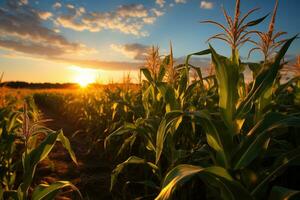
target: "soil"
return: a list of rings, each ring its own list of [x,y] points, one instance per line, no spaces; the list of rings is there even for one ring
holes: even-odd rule
[[[51,183],[59,180],[70,181],[79,189],[82,195],[84,200],[106,200],[113,199],[109,191],[110,183],[110,175],[112,170],[111,165],[104,155],[102,145],[95,146],[93,151],[89,151],[93,143],[86,132],[81,132],[75,134],[79,128],[74,124],[67,121],[61,116],[59,114],[55,113],[50,110],[39,105],[42,119],[52,119],[44,123],[45,126],[53,130],[58,130],[62,129],[65,136],[69,138],[72,148],[75,153],[78,162],[78,166],[72,162],[67,152],[60,143],[57,143],[47,159],[40,164],[37,171],[36,183]],[[71,190],[65,190],[55,199],[60,200],[66,200],[71,199],[73,200],[80,199],[79,195],[75,192]]]

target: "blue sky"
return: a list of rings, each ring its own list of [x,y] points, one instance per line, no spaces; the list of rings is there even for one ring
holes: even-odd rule
[[[90,68],[102,78],[103,82],[107,82],[112,79],[116,81],[120,80],[126,71],[135,74],[149,46],[158,45],[162,54],[166,54],[171,40],[173,44],[175,57],[179,58],[193,52],[205,49],[208,45],[206,41],[208,37],[221,31],[217,28],[208,24],[200,24],[199,21],[210,19],[220,22],[225,22],[221,9],[222,4],[228,12],[233,16],[235,1],[232,0],[151,0],[81,0],[0,0],[0,7],[0,62],[0,71],[5,72],[4,80],[20,80],[34,82],[73,82],[77,72],[73,67]],[[279,7],[275,30],[289,32],[285,37],[290,37],[300,32],[299,0],[279,0]],[[258,7],[262,8],[248,19],[255,19],[273,11],[275,0],[241,0],[242,14],[252,8]],[[230,51],[229,47],[220,41],[213,41],[212,44],[219,53],[228,56]],[[288,54],[294,56],[300,53],[300,41],[298,40],[292,45]],[[267,31],[270,15],[264,23],[256,27],[262,31]],[[252,45],[246,45],[241,48],[241,56],[245,57]],[[255,52],[252,57],[253,61],[260,59],[260,54]]]

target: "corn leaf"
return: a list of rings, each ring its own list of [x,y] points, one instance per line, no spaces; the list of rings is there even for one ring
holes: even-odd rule
[[[61,189],[68,187],[70,187],[79,194],[80,198],[83,199],[83,198],[80,192],[71,182],[65,181],[57,181],[57,182],[50,184],[52,185],[41,184],[35,187],[32,196],[32,200],[50,200],[55,198],[55,197]]]
[[[170,128],[171,128],[172,125],[175,126],[178,119],[179,121],[180,119],[183,114],[183,112],[181,111],[172,111],[168,113],[167,112],[164,118],[162,120],[160,124],[157,132],[156,145],[156,159],[155,163],[157,164],[159,161],[164,147],[164,143]]]
[[[250,195],[243,187],[243,186],[236,182],[224,168],[220,167],[210,167],[204,168],[197,166],[182,164],[174,168],[168,173],[164,179],[162,186],[162,190],[156,198],[156,200],[162,200],[177,199],[173,195],[176,189],[183,185],[188,183],[192,179],[198,177],[205,183],[209,186],[210,185],[215,185],[221,190],[221,194],[219,198],[227,200],[243,199],[248,200],[253,199]]]
[[[263,151],[264,145],[269,139],[272,135],[269,133],[273,130],[280,127],[287,127],[291,126],[300,127],[300,118],[293,116],[289,116],[278,113],[267,113],[261,121],[258,122],[256,126],[251,129],[241,146],[235,155],[234,154],[233,161],[234,169],[240,169],[245,167],[248,165]]]
[[[149,70],[146,68],[142,68],[141,71],[149,82],[151,83],[155,82],[154,81]]]
[[[300,191],[293,190],[286,188],[278,186],[274,186],[271,191],[270,195],[269,200],[295,200],[300,199]]]
[[[22,191],[26,191],[29,187],[32,181],[33,177],[34,176],[37,164],[46,158],[54,146],[56,142],[56,141],[60,141],[63,145],[68,151],[71,157],[74,161],[75,163],[76,159],[75,156],[70,146],[69,140],[63,136],[63,132],[61,130],[59,131],[53,132],[48,134],[44,140],[34,149],[31,152],[27,153],[25,152],[23,155],[23,159],[24,177],[23,182],[20,187],[22,188]]]
[[[269,182],[273,179],[280,173],[283,172],[281,171],[290,165],[291,165],[300,161],[300,147],[297,148],[286,153],[277,158],[274,163],[273,166],[266,170],[260,177],[258,181],[260,183],[252,190],[251,194],[256,195],[266,187]]]
[[[219,131],[217,127],[219,126],[218,124],[214,123],[210,116],[210,115],[207,111],[203,110],[203,111],[190,112],[189,114],[194,116],[198,118],[199,122],[200,125],[204,128],[207,140],[207,142],[211,148],[212,148],[216,151],[217,163],[219,165],[227,168],[230,167],[230,164],[232,148],[234,147],[232,139],[228,130],[223,129],[219,128],[221,131]]]
[[[156,165],[141,158],[134,156],[132,156],[127,159],[127,160],[120,164],[118,164],[116,168],[112,171],[111,178],[111,183],[110,190],[112,191],[116,183],[117,183],[118,177],[123,171],[125,168],[131,165],[141,165],[144,167],[146,166],[152,168],[154,173],[157,173],[159,169]]]
[[[223,115],[224,120],[226,124],[231,131],[235,131],[235,127],[233,119],[236,110],[236,106],[238,99],[239,95],[238,94],[239,72],[239,66],[237,65],[233,62],[225,57],[218,55],[212,47],[210,45],[210,47],[212,54],[212,60],[214,64],[216,72],[216,78],[218,82],[219,92],[218,90],[219,96],[219,106]]]
[[[297,38],[297,35],[292,38],[286,41],[285,43],[280,50],[275,59],[274,64],[273,62],[270,66],[266,67],[261,67],[262,69],[254,81],[253,86],[251,90],[244,100],[239,104],[236,114],[235,118],[241,118],[245,116],[251,109],[254,102],[263,92],[269,89],[272,85],[277,76],[279,71],[281,68],[281,63],[280,63],[287,51],[292,42]]]

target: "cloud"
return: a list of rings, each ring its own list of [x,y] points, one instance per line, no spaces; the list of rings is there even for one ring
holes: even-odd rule
[[[47,12],[38,11],[27,5],[18,7],[10,6],[13,5],[18,5],[19,1],[9,0],[4,8],[0,8],[0,48],[7,49],[12,51],[36,55],[47,56],[49,57],[54,56],[64,56],[68,54],[76,55],[88,53],[94,51],[88,48],[83,44],[75,42],[71,42],[67,40],[64,36],[60,35],[53,30],[46,27],[42,25],[42,20],[48,18],[51,14]]]
[[[89,30],[91,32],[97,32],[101,30],[99,27],[87,25],[87,24],[76,21],[76,18],[74,16],[70,15],[62,15],[56,19],[56,24],[59,25],[63,26],[64,28],[68,28],[73,30],[80,31]]]
[[[146,17],[148,16],[148,12],[144,7],[142,4],[131,4],[127,5],[123,5],[119,6],[117,10],[116,9],[116,14],[121,17],[132,17],[139,18]]]
[[[0,48],[10,50],[14,50],[14,51],[23,53],[28,54],[32,54],[37,55],[50,57],[55,56],[59,56],[65,53],[66,53],[64,49],[54,45],[43,45],[42,43],[34,42],[28,42],[24,40],[16,40],[4,39],[0,39]]]
[[[144,63],[138,62],[125,62],[105,61],[95,60],[75,59],[69,59],[65,58],[67,59],[58,59],[58,61],[72,65],[78,66],[86,68],[100,69],[105,70],[117,71],[122,70],[120,71],[127,70],[136,70],[140,69],[143,64]]]
[[[166,0],[156,0],[156,5],[157,3],[160,7],[164,7],[165,1]]]
[[[20,0],[20,3],[24,5],[27,5],[28,4],[28,0]]]
[[[178,4],[183,4],[187,3],[187,0],[175,0],[175,3]]]
[[[58,9],[62,7],[62,4],[58,2],[54,3],[52,7],[55,9]]]
[[[66,7],[70,9],[75,9],[75,6],[72,4],[66,4]]]
[[[39,56],[27,54],[17,53],[18,52],[14,53],[7,53],[0,56],[3,57],[14,59],[21,59],[40,60],[44,61],[42,60],[50,61],[58,63],[62,63],[74,66],[79,66],[82,68],[88,68],[105,70],[114,71],[120,71],[127,70],[132,71],[140,69],[143,65],[143,63],[141,62],[125,62],[109,61],[105,61],[94,59],[83,59],[71,58],[55,57],[55,56],[50,59],[48,57],[44,56]]]
[[[214,5],[213,4],[212,2],[206,1],[201,1],[200,6],[202,9],[212,9]]]
[[[126,44],[122,45],[118,44],[112,44],[110,47],[114,50],[118,52],[119,52],[127,57],[137,60],[144,60],[145,58],[145,56],[150,47],[149,46],[137,43],[129,43],[131,44]]]
[[[51,12],[45,11],[39,11],[38,14],[41,19],[46,20],[53,16]]]
[[[164,15],[164,12],[159,10],[155,8],[151,9],[151,10],[156,17],[160,17],[160,16]]]
[[[148,24],[153,24],[156,20],[156,19],[164,14],[163,12],[156,9],[147,9],[141,4],[130,4],[126,5],[122,5],[116,8],[115,10],[106,12],[92,12],[86,11],[84,7],[77,8],[73,6],[68,6],[68,13],[62,14],[56,18],[55,23],[60,26],[78,31],[82,31],[86,30],[92,32],[98,32],[104,30],[117,30],[123,33],[138,36],[149,36],[148,32],[143,30],[144,26]]]
[[[156,21],[156,17],[145,17],[147,18],[143,18],[143,20],[145,23],[146,24],[152,24]]]
[[[55,28],[48,28],[42,25],[43,20],[50,17],[50,14],[45,12],[36,10],[28,5],[19,4],[20,1],[16,0],[8,0],[6,6],[7,7],[0,7],[0,49],[8,50],[7,54],[1,56],[8,56],[13,59],[22,58],[51,61],[89,68],[108,70],[138,70],[142,63],[140,62],[124,62],[106,61],[94,59],[78,59],[78,55],[94,52],[94,50],[86,47],[84,44],[69,41],[63,36],[58,34]],[[142,49],[147,47],[140,44],[127,44],[123,46],[124,50],[134,52],[133,58],[137,60],[141,59],[142,53]],[[145,15],[140,13],[126,13],[123,9],[125,8],[120,6],[120,11],[126,16],[130,15],[139,16],[142,21]],[[80,13],[84,13],[83,9],[81,9]]]

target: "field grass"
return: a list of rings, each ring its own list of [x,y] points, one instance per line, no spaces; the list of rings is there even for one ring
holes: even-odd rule
[[[0,199],[86,199],[154,199],[158,200],[177,199],[226,199],[230,200],[247,199],[298,199],[300,194],[299,176],[300,146],[299,128],[300,124],[300,92],[299,61],[295,63],[285,63],[284,57],[297,36],[286,39],[280,39],[284,32],[275,33],[274,29],[277,10],[277,2],[274,8],[269,28],[265,33],[254,30],[255,26],[266,21],[267,15],[253,21],[247,21],[249,15],[257,10],[250,10],[246,15],[241,16],[240,1],[236,0],[235,15],[231,18],[224,9],[227,26],[209,20],[203,22],[216,25],[225,31],[210,38],[223,40],[228,44],[232,53],[230,57],[223,56],[209,44],[207,49],[187,55],[185,63],[174,63],[172,44],[169,55],[160,57],[158,48],[153,47],[147,56],[145,67],[141,69],[141,83],[134,85],[128,81],[124,84],[104,86],[100,88],[45,90],[28,90],[1,88],[0,105]],[[262,54],[263,60],[257,63],[242,61],[239,54],[239,47],[249,41],[257,46],[248,52],[259,50]],[[190,59],[196,56],[211,56],[212,68],[209,74],[204,76],[201,67],[190,64]],[[245,77],[246,67],[251,71],[252,81],[246,82]],[[288,81],[284,75],[287,69],[291,69]],[[252,34],[257,34],[260,40],[252,41]]]

